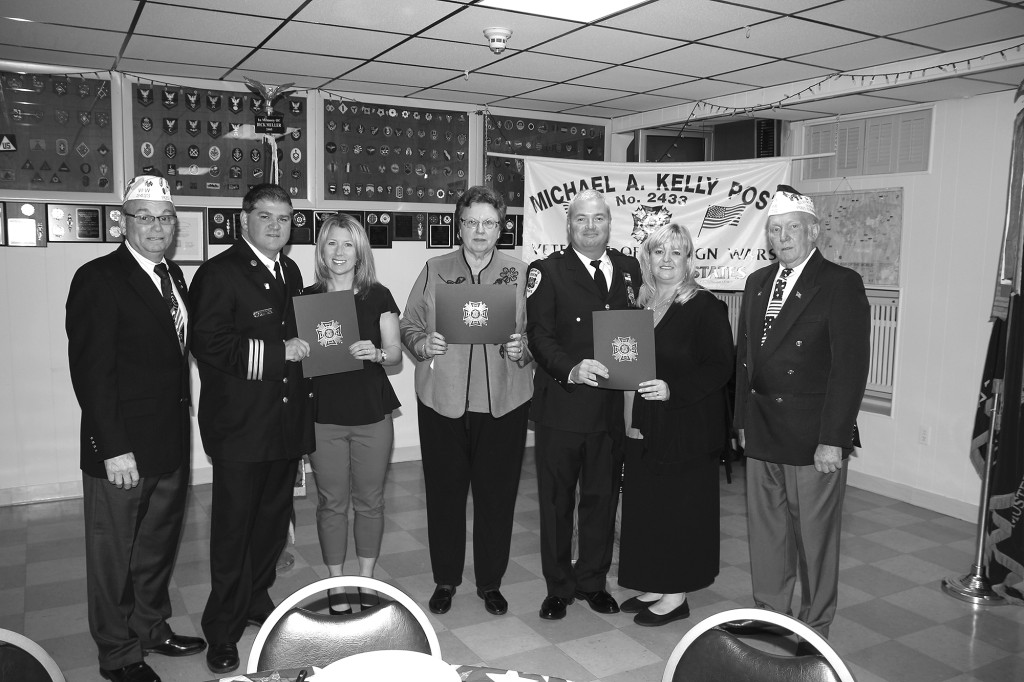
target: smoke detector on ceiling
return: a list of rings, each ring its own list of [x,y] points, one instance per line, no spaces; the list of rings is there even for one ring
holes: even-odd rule
[[[506,48],[507,42],[512,34],[511,30],[501,27],[490,27],[484,29],[483,32],[488,41],[489,48],[495,54],[501,54]]]

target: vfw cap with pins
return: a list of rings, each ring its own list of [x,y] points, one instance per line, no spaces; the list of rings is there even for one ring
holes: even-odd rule
[[[768,216],[772,216],[784,214],[797,211],[801,211],[810,214],[816,218],[816,214],[813,202],[811,198],[805,195],[800,194],[797,190],[790,186],[784,185],[778,185],[776,192],[769,207]]]
[[[150,175],[143,175],[132,178],[128,184],[124,196],[124,203],[133,200],[156,201],[172,202],[169,184],[164,178]]]

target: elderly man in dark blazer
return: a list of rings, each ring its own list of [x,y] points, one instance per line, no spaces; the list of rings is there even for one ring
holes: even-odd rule
[[[147,652],[177,657],[199,653],[206,647],[203,639],[174,634],[167,623],[171,613],[168,586],[181,534],[190,470],[189,312],[186,285],[180,267],[163,256],[173,242],[176,214],[166,179],[139,175],[128,184],[123,205],[125,241],[111,253],[82,265],[72,280],[65,310],[71,380],[82,410],[81,437],[86,553],[87,600],[90,632],[98,647],[101,676],[116,682],[159,682],[157,674],[142,659]]]
[[[870,313],[861,276],[854,271],[824,259],[814,245],[821,229],[811,199],[786,186],[780,186],[769,208],[767,235],[779,262],[752,273],[746,282],[738,329],[735,425],[747,457],[747,488],[748,536],[754,599],[759,606],[788,614],[796,578],[803,586],[798,618],[826,637],[836,609],[841,515],[847,473],[846,462],[857,442],[856,419],[866,384],[869,360]],[[765,631],[753,622],[735,622],[725,628],[739,635]],[[798,653],[809,652],[808,645],[802,641]]]
[[[280,186],[264,184],[252,188],[243,199],[240,241],[199,268],[192,285],[195,337],[193,351],[199,366],[201,382],[199,422],[204,448],[213,463],[213,494],[210,543],[211,591],[201,622],[210,645],[206,664],[217,675],[238,667],[237,644],[248,622],[260,626],[275,606],[268,594],[276,575],[275,566],[287,540],[295,475],[301,456],[312,451],[313,433],[311,394],[303,379],[300,362],[309,354],[309,344],[298,338],[291,298],[303,290],[299,267],[281,252],[290,237],[292,207],[288,193]]]
[[[568,208],[567,228],[570,247],[531,264],[528,274],[527,297],[527,334],[529,347],[537,363],[531,417],[536,426],[536,451],[541,529],[541,559],[548,594],[542,604],[539,617],[551,620],[563,618],[576,597],[585,599],[594,611],[615,614],[620,609],[605,587],[612,554],[614,526],[623,453],[624,424],[622,392],[597,388],[597,377],[608,378],[607,368],[593,358],[593,311],[633,308],[642,282],[638,260],[608,247],[611,219],[610,210],[599,192],[587,189],[574,197]],[[579,557],[574,566],[570,560],[576,487],[580,484],[579,520]]]

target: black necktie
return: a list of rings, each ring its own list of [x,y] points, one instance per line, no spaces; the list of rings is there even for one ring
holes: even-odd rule
[[[177,300],[172,291],[172,284],[166,264],[161,262],[157,264],[154,269],[160,280],[162,294],[164,299],[168,306],[177,334],[180,346],[184,349],[185,337],[184,321]]]
[[[274,268],[275,278],[279,286],[281,293],[286,293],[287,290],[285,284],[279,261],[275,261]]]
[[[595,268],[594,279],[602,299],[606,299],[608,295],[608,290],[606,278],[601,268],[601,260],[592,260],[590,262],[591,266]]]

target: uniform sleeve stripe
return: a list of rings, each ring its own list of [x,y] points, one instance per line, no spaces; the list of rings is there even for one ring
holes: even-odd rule
[[[249,339],[249,352],[247,372],[247,380],[262,380],[263,370],[264,341],[256,339]]]

